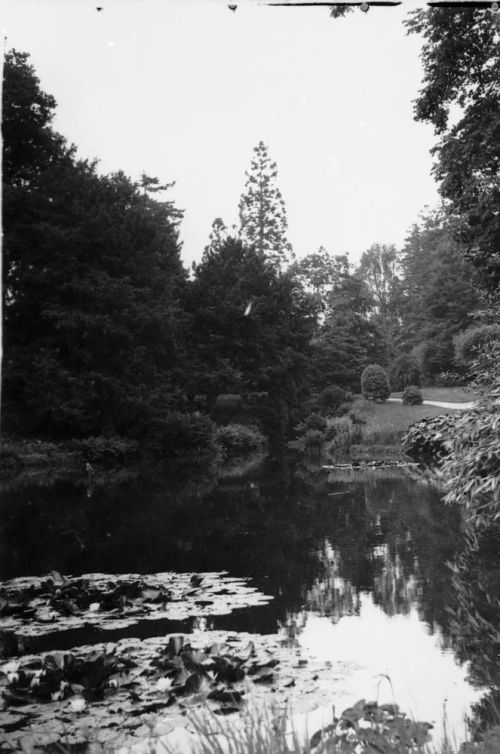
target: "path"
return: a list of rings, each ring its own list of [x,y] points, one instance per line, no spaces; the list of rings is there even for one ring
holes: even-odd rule
[[[428,400],[424,400],[422,405],[431,405],[447,409],[470,409],[474,407],[476,401],[462,402],[464,403],[451,402]],[[389,398],[387,401],[403,403],[401,398]]]

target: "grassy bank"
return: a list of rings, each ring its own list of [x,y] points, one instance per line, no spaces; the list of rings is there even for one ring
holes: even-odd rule
[[[407,406],[397,403],[378,403],[359,397],[354,400],[352,407],[352,412],[362,424],[362,442],[352,448],[352,460],[365,460],[369,458],[375,458],[401,456],[401,448],[402,438],[411,424],[426,417],[442,415],[450,410],[431,405]],[[469,394],[467,400],[471,399]]]

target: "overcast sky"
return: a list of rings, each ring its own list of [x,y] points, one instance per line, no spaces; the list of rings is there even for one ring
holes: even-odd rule
[[[328,8],[274,8],[246,0],[232,13],[223,0],[64,0],[3,0],[1,17],[7,46],[27,51],[45,89],[56,97],[58,105],[55,127],[77,146],[81,157],[98,157],[103,173],[121,169],[135,178],[143,171],[176,184],[169,194],[186,213],[180,230],[186,264],[201,257],[214,218],[220,216],[229,225],[237,222],[237,207],[254,146],[263,139],[278,167],[278,182],[287,207],[290,240],[298,257],[314,251],[322,244],[332,253],[349,253],[353,262],[374,242],[402,244],[407,231],[425,205],[435,205],[439,198],[430,172],[432,161],[429,151],[435,141],[431,127],[412,120],[413,102],[421,85],[420,40],[406,36],[402,22],[410,7],[357,10],[341,19],[330,19]]]

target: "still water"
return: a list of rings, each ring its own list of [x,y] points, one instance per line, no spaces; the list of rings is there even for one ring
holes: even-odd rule
[[[298,475],[292,467],[261,467],[245,475],[227,474],[221,478],[198,470],[97,479],[91,487],[85,479],[46,481],[42,484],[4,483],[1,499],[0,579],[43,575],[54,569],[72,576],[91,572],[144,574],[168,571],[227,571],[232,576],[251,577],[253,586],[274,598],[270,603],[203,620],[202,628],[281,635],[321,660],[339,664],[338,679],[332,689],[332,701],[339,711],[362,698],[396,702],[412,716],[435,724],[434,741],[440,740],[444,726],[459,741],[463,739],[466,721],[485,692],[484,679],[453,632],[452,620],[463,600],[448,564],[456,561],[464,547],[459,513],[443,504],[436,489],[423,480],[401,473],[366,472],[349,477],[329,476],[323,469]],[[195,618],[175,627],[167,621],[145,621],[122,631],[106,632],[111,640],[133,635],[142,637],[201,628]],[[38,649],[62,649],[103,639],[89,628],[52,635]]]

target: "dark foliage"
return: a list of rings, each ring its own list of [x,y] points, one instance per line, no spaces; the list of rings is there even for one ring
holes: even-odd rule
[[[4,326],[3,413],[4,429],[18,434],[56,437],[87,436],[105,433],[140,436],[151,419],[170,405],[175,395],[181,357],[179,295],[186,277],[180,261],[177,225],[181,215],[170,202],[155,200],[154,193],[162,189],[157,180],[144,177],[139,185],[121,173],[99,177],[95,165],[75,160],[74,152],[50,126],[55,104],[53,98],[43,93],[27,55],[13,51],[6,56],[3,93],[4,177],[4,263],[3,270]]]
[[[393,391],[399,391],[404,390],[408,385],[420,386],[421,382],[420,368],[416,358],[408,354],[402,354],[394,360],[390,366],[389,371],[390,384]]]

